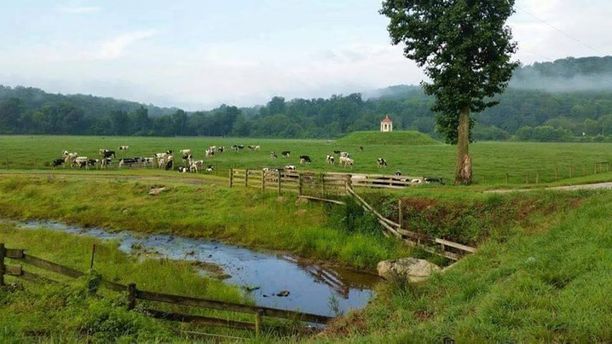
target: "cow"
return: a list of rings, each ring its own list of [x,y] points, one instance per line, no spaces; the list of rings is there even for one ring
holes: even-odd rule
[[[115,151],[107,149],[100,149],[99,151],[100,155],[104,158],[111,158],[109,157],[115,158]]]
[[[88,165],[94,167],[98,168],[99,166],[100,160],[98,159],[88,159]]]
[[[424,182],[428,184],[431,183],[438,183],[442,185],[444,185],[445,184],[443,178],[439,177],[424,177]]]
[[[271,152],[270,154],[270,158],[273,159],[277,159],[278,157],[276,153],[275,152]]]
[[[77,156],[72,162],[71,167],[77,167],[81,168],[85,167],[87,169],[89,165],[89,160],[87,157]]]
[[[187,161],[192,154],[192,153],[191,149],[183,149],[178,152],[181,154],[183,160],[186,161]]]
[[[257,151],[260,150],[260,145],[248,145],[249,150],[253,151]]]
[[[196,173],[203,168],[204,164],[204,160],[194,160],[190,159],[189,162],[189,171],[195,173]]]
[[[57,158],[59,159],[55,159],[51,162],[51,166],[53,167],[56,167],[64,164],[65,163],[65,159],[63,158]]]
[[[350,153],[343,151],[339,153],[340,157],[351,158]]]
[[[118,166],[121,168],[125,166],[130,167],[131,167],[140,163],[142,158],[136,157],[132,158],[124,158],[120,159]]]
[[[402,174],[403,173],[399,170],[398,170],[393,174],[396,176],[401,176]]]
[[[333,165],[335,162],[335,157],[332,155],[326,155],[326,162],[329,164]]]
[[[186,173],[190,171],[190,169],[186,167],[178,167],[178,172],[181,173]]]
[[[112,159],[109,157],[105,157],[107,158],[102,158],[100,161],[100,166],[101,168],[105,168],[110,167],[111,163],[112,163]]]
[[[288,165],[284,166],[284,169],[290,171],[294,171],[296,170],[296,166],[294,165]]]
[[[344,167],[350,166],[352,167],[354,163],[354,160],[348,157],[342,156],[339,159],[340,165]]]
[[[129,146],[127,145],[121,145],[120,147],[119,145],[119,150],[121,151],[125,151],[129,150]]]
[[[237,152],[238,151],[244,149],[244,145],[236,145],[236,144],[232,146],[232,149]]]
[[[166,159],[165,166],[164,165],[165,170],[172,170],[173,168],[174,163],[173,161],[173,157],[172,155],[168,155]]]
[[[74,163],[74,160],[78,157],[78,153],[74,152],[63,151],[64,163],[64,167],[68,166],[69,165],[72,167]]]
[[[208,147],[210,148],[206,149],[205,154],[206,157],[210,157],[214,156],[215,152],[215,148],[214,150],[212,147]]]
[[[302,155],[298,158],[300,159],[300,164],[310,163],[312,162],[311,158],[307,155]]]
[[[143,157],[142,159],[142,163],[143,167],[151,167],[153,166],[155,162],[155,158],[153,157]]]
[[[206,169],[207,172],[213,172],[214,170],[214,166],[212,165],[208,165]]]
[[[223,153],[225,149],[225,147],[223,146],[219,146],[221,147],[218,147],[217,151],[220,153]]]
[[[377,165],[379,168],[384,167],[388,167],[387,162],[384,158],[380,157],[381,158],[377,158]]]
[[[335,154],[339,154],[342,152],[339,150],[334,150],[333,153]]]
[[[282,151],[281,154],[284,158],[288,158],[290,157],[290,153],[292,152],[288,151]]]

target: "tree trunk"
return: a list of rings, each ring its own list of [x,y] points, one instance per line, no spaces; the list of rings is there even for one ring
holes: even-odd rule
[[[457,148],[457,158],[456,167],[455,184],[462,184],[467,185],[471,183],[472,179],[472,167],[471,158],[469,155],[469,133],[470,111],[469,107],[464,107],[461,111],[459,116]]]

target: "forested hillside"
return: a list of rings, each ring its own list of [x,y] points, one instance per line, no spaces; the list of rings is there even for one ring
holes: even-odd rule
[[[82,95],[67,96],[47,93],[37,89],[21,87],[14,88],[0,87],[0,134],[80,134],[103,135],[149,135],[170,136],[181,135],[334,138],[357,130],[377,130],[380,120],[385,113],[391,115],[396,129],[415,129],[435,136],[435,120],[430,110],[432,99],[424,95],[420,87],[399,85],[380,90],[346,95],[335,95],[327,99],[300,99],[286,100],[281,97],[273,97],[266,105],[246,108],[224,105],[212,110],[188,113],[179,109],[160,108],[126,101]],[[612,57],[570,58],[548,63],[538,63],[518,69],[509,89],[499,97],[500,104],[474,116],[477,122],[473,134],[475,140],[504,140],[514,138],[521,140],[550,141],[597,141],[610,140],[612,136]]]

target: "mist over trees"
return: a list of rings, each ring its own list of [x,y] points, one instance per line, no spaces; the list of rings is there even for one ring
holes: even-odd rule
[[[370,90],[362,94],[337,95],[327,98],[285,100],[281,97],[274,97],[266,105],[243,108],[226,105],[207,111],[186,112],[179,109],[162,108],[119,100],[82,95],[67,96],[47,93],[39,89],[21,87],[13,88],[0,86],[0,134],[51,134],[168,136],[194,135],[207,136],[240,136],[294,138],[334,138],[356,130],[378,130],[380,120],[388,113],[393,119],[395,129],[414,129],[440,138],[435,131],[435,120],[430,110],[434,101],[417,86],[398,85],[379,90]],[[476,140],[506,140],[514,137],[521,140],[548,141],[582,140],[583,141],[612,140],[612,90],[550,91],[546,90],[509,88],[500,96],[498,105],[472,115],[476,121],[472,136]],[[612,63],[611,59],[598,59],[606,66]],[[517,74],[522,73],[528,66],[518,70]],[[583,59],[570,59],[576,62]]]

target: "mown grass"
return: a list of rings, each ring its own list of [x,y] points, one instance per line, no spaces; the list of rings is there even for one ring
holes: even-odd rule
[[[440,343],[445,338],[452,338],[458,343],[523,343],[542,342],[609,343],[612,339],[612,304],[609,297],[612,292],[612,237],[609,232],[612,212],[612,191],[574,193],[585,200],[580,207],[562,214],[536,217],[527,227],[518,228],[514,235],[506,240],[490,240],[480,247],[478,252],[462,260],[455,266],[422,284],[415,285],[393,282],[382,287],[376,300],[363,313],[357,313],[338,324],[322,342],[383,343]]]
[[[384,173],[391,174],[399,170],[405,175],[440,176],[452,181],[455,159],[455,146],[443,144],[415,144],[411,142],[400,144],[368,143],[325,140],[294,140],[239,138],[186,137],[176,138],[66,136],[0,136],[0,145],[5,153],[0,160],[0,168],[21,169],[42,169],[52,160],[61,156],[65,149],[85,156],[96,157],[100,148],[116,149],[120,145],[130,145],[130,151],[118,153],[122,156],[148,156],[170,149],[177,150],[185,148],[192,149],[196,159],[204,159],[204,149],[211,145],[223,145],[227,148],[233,144],[260,145],[261,151],[227,152],[205,160],[217,168],[216,174],[226,177],[228,168],[251,168],[276,167],[288,164],[299,165],[299,156],[303,154],[311,156],[314,162],[302,169],[322,171],[347,171],[341,167],[327,165],[324,157],[336,150],[350,151],[355,160],[352,172]],[[508,184],[535,183],[537,176],[540,183],[572,177],[594,174],[594,162],[612,161],[612,143],[532,143],[510,142],[476,142],[470,147],[473,158],[475,182],[482,184],[506,184],[506,173],[509,173]],[[275,160],[270,158],[270,151],[278,152],[291,150],[291,157],[287,159],[280,157]],[[376,165],[377,157],[383,157],[390,163],[387,169],[379,169]],[[156,170],[156,174],[167,176],[176,176],[176,172],[165,172]]]
[[[385,238],[381,234],[345,230],[328,219],[325,208],[319,204],[298,204],[294,195],[278,196],[271,193],[207,184],[192,186],[173,186],[158,196],[147,195],[151,185],[129,181],[84,181],[30,176],[24,177],[19,176],[0,179],[0,216],[18,219],[51,219],[88,226],[100,226],[113,229],[125,229],[148,233],[171,233],[183,236],[218,239],[251,247],[289,251],[301,256],[330,261],[359,268],[372,269],[379,260],[409,255],[410,250],[397,241]]]
[[[353,132],[341,138],[336,141],[337,144],[362,145],[369,145],[373,144],[378,145],[421,145],[440,144],[441,142],[435,140],[428,135],[417,131],[397,131],[385,133],[381,133],[376,131],[356,131],[358,132]]]
[[[182,339],[174,330],[179,328],[190,329],[185,326],[154,321],[138,312],[127,312],[126,294],[98,291],[102,298],[87,293],[90,275],[73,281],[25,264],[24,269],[61,281],[61,284],[31,283],[10,276],[5,278],[13,287],[0,288],[0,342],[7,343],[40,342],[142,342],[166,342]],[[134,282],[140,289],[233,302],[248,303],[249,301],[238,288],[210,278],[202,277],[191,264],[185,262],[129,257],[119,251],[116,243],[50,231],[19,230],[8,224],[0,224],[0,241],[10,248],[24,248],[30,254],[77,269],[84,272],[88,271],[92,245],[96,244],[94,275],[123,284]],[[20,262],[10,260],[6,263],[16,264]]]

